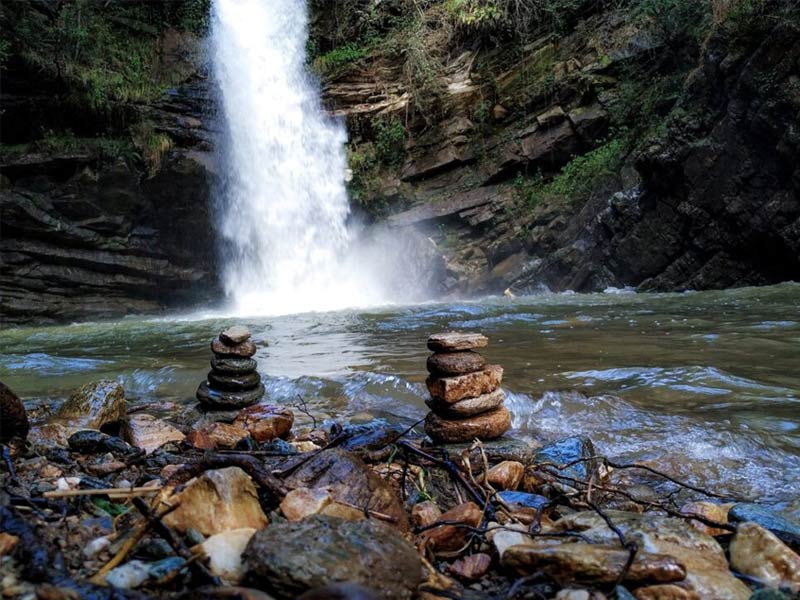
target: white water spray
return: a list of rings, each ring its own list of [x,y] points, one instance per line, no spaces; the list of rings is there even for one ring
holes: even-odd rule
[[[327,118],[321,106],[318,86],[306,70],[307,13],[306,0],[214,0],[212,7],[212,44],[213,68],[219,90],[221,115],[226,137],[221,149],[224,179],[220,210],[220,232],[227,245],[224,284],[238,314],[283,314],[315,310],[329,310],[383,303],[384,299],[377,277],[352,252],[353,236],[346,223],[349,209],[345,180],[346,162],[344,147],[347,137],[342,125]]]

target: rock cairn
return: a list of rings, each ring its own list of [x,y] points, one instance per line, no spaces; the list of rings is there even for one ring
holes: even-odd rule
[[[431,409],[425,420],[425,431],[435,443],[453,443],[468,442],[475,439],[490,440],[501,436],[511,428],[511,415],[503,405],[504,393],[500,387],[503,371],[500,365],[487,365],[484,357],[474,350],[488,346],[488,338],[481,334],[449,332],[430,336],[427,345],[434,353],[427,359],[427,369],[430,374],[426,383],[432,398],[426,402]]]
[[[257,351],[256,345],[251,339],[251,333],[246,327],[237,325],[224,330],[211,343],[212,356],[211,363],[211,370],[208,374],[207,380],[200,384],[196,395],[201,404],[209,408],[218,409],[240,409],[257,403],[266,393],[257,370],[257,362],[252,357]]]

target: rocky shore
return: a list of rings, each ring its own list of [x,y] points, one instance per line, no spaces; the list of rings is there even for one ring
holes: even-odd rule
[[[202,398],[196,417],[185,423],[150,406],[130,406],[119,383],[101,380],[81,387],[50,415],[28,413],[12,390],[0,385],[0,440],[3,450],[0,484],[0,579],[3,598],[92,599],[185,598],[405,600],[555,598],[560,600],[639,599],[786,600],[800,596],[800,526],[765,508],[676,480],[653,464],[624,464],[604,455],[584,436],[526,444],[504,427],[460,441],[440,438],[429,420],[406,428],[380,420],[358,425],[328,422],[299,426],[291,409],[259,401],[249,406],[209,406]],[[445,421],[473,420],[506,408],[491,404],[502,398],[502,367],[488,365],[475,350],[489,344],[483,335],[450,333],[431,336],[428,386],[434,403],[458,404],[480,398],[482,413],[449,415]],[[246,330],[233,327],[215,339],[214,370],[241,368],[253,374]],[[231,348],[244,353],[232,359]]]

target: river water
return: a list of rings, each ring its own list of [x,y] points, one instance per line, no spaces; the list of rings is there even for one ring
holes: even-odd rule
[[[787,514],[800,516],[800,283],[769,287],[680,294],[553,294],[515,299],[492,298],[479,301],[398,306],[365,310],[235,319],[196,314],[33,328],[4,329],[0,335],[0,378],[32,406],[55,405],[81,384],[103,377],[121,380],[132,403],[155,403],[169,416],[193,410],[195,389],[208,370],[209,339],[224,326],[238,321],[249,325],[260,347],[256,357],[268,391],[268,401],[296,405],[302,397],[317,418],[364,420],[377,417],[410,424],[424,416],[426,339],[431,332],[453,329],[481,331],[491,339],[485,356],[506,368],[504,384],[514,419],[513,435],[533,441],[546,441],[570,434],[588,434],[601,452],[611,457],[654,461],[673,474],[726,493],[767,502]]]

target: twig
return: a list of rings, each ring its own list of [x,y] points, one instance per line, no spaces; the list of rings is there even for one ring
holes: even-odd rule
[[[107,495],[111,498],[124,498],[136,496],[149,495],[157,493],[163,488],[160,486],[152,487],[137,487],[127,488],[123,487],[98,489],[55,490],[42,493],[44,498],[59,498],[85,496]]]
[[[335,500],[334,498],[333,503],[345,506],[358,510],[363,511],[367,518],[373,518],[393,523],[397,523],[397,518],[387,514],[372,510],[366,507],[362,507],[351,503],[340,500]]]
[[[293,405],[293,407],[298,409],[301,412],[307,416],[312,419],[312,425],[313,429],[317,429],[317,423],[316,418],[309,412],[307,404],[304,398],[301,394],[297,394],[297,397],[300,401],[300,405]]]

